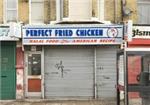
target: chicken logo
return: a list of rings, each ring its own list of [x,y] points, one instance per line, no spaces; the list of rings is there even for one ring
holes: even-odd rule
[[[118,30],[115,28],[110,28],[107,30],[107,34],[109,38],[116,38],[118,34]]]

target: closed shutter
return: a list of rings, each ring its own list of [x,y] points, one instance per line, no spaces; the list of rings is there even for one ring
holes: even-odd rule
[[[116,57],[117,47],[113,46],[115,47],[110,46],[112,47],[106,46],[101,47],[97,48],[97,77],[98,95],[99,98],[112,98],[116,97],[116,87],[115,89],[116,81]]]
[[[62,46],[52,47],[46,46],[45,49],[45,93],[45,97],[48,98],[58,98],[56,97],[63,98],[78,98],[82,97],[85,98],[89,98],[93,97],[93,91],[94,93],[93,84],[93,80],[94,66],[93,49],[88,47],[78,46]]]

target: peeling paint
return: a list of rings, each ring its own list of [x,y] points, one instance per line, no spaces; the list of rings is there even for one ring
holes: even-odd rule
[[[23,88],[21,84],[18,84],[16,88],[18,89],[16,90],[22,90]]]
[[[24,62],[23,57],[23,52],[21,47],[18,47],[17,49],[17,53],[16,58],[17,56],[16,67],[16,99],[22,99],[24,96],[24,88],[23,83],[24,79],[23,81],[24,77],[23,60]]]

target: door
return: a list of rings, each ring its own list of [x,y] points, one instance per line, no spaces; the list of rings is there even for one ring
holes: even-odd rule
[[[117,93],[117,105],[125,105],[124,100],[124,96],[125,98],[124,93],[125,95],[124,86],[125,88],[124,79],[124,74],[125,76],[124,71],[124,60],[125,56],[124,55],[124,51],[123,50],[119,50],[117,53],[117,59],[116,57],[117,61],[117,65],[116,66],[117,70],[117,74],[116,72],[117,76],[117,83],[116,87]]]
[[[127,76],[126,74],[127,80],[127,105],[150,105],[150,53],[145,51],[146,52],[138,51],[131,51],[127,52],[127,63],[126,61],[127,67]]]
[[[25,75],[26,79],[26,97],[36,97],[41,98],[42,96],[42,72],[41,52],[28,52],[28,54],[27,52],[25,56],[26,58],[26,77]]]
[[[45,81],[45,96],[46,98],[69,99],[75,99],[84,98],[89,99],[94,97],[94,82],[93,84],[94,78],[94,59],[93,55],[94,55],[93,51],[94,51],[92,47],[80,46],[59,46],[55,47],[50,46],[46,46],[44,50],[45,50],[45,75],[44,73]]]
[[[15,67],[16,63],[16,46],[15,42],[1,42],[1,51],[0,49],[1,53],[0,58],[1,59],[0,66],[0,84],[1,82],[0,87],[0,99],[4,100],[3,99],[9,100],[7,99],[15,99],[16,97],[16,71]]]

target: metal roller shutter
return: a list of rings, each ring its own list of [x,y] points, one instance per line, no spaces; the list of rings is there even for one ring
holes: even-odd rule
[[[116,87],[115,89],[116,81],[116,53],[118,48],[116,46],[112,47],[111,45],[111,47],[107,46],[102,46],[104,47],[98,47],[97,50],[97,83],[98,89],[97,93],[99,98],[115,98],[116,96]]]
[[[93,98],[94,92],[93,85],[94,79],[94,65],[93,48],[80,46],[46,46],[44,50],[45,50],[45,56],[44,60],[45,64],[45,97],[48,98]]]

